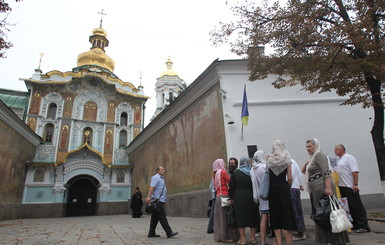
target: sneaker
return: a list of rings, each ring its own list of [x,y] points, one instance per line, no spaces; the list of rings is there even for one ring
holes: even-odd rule
[[[304,233],[304,235],[300,237],[296,236],[293,236],[292,239],[293,241],[297,241],[304,240],[306,239],[306,235]]]
[[[367,233],[371,231],[361,228],[357,229],[356,228],[355,233]]]

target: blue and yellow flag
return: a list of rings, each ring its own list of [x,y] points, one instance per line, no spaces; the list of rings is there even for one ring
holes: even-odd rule
[[[242,106],[241,118],[242,122],[246,127],[248,124],[248,119],[249,115],[248,108],[248,104],[246,92],[246,84],[244,87],[243,101]]]

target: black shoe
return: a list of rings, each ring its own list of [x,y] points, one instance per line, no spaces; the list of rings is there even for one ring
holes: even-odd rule
[[[170,238],[178,234],[178,232],[172,232],[166,236],[168,237],[166,238]]]
[[[150,238],[153,238],[160,237],[160,235],[154,234],[148,234],[149,239]]]
[[[214,232],[214,230],[207,230],[207,234],[215,233]]]

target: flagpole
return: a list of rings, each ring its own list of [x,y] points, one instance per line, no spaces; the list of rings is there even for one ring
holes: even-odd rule
[[[242,142],[244,138],[243,137],[243,124],[242,122],[241,133],[241,140]]]

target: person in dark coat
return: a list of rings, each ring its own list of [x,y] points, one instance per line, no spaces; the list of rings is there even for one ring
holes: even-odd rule
[[[141,217],[143,213],[142,212],[143,201],[142,198],[142,194],[140,191],[139,187],[138,186],[135,190],[135,193],[132,195],[130,208],[132,209],[132,217],[135,218],[139,218]]]

